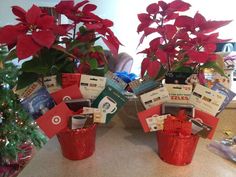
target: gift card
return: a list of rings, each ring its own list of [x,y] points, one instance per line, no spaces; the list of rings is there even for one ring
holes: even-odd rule
[[[75,85],[73,85],[60,90],[52,93],[51,94],[52,97],[56,103],[57,104],[61,103],[61,102],[66,100],[77,99],[82,98],[82,95],[79,88],[77,84]]]
[[[192,85],[175,84],[165,84],[164,86],[168,91],[170,96],[171,102],[176,103],[188,103],[188,102],[190,98],[190,96],[192,92]]]
[[[52,98],[46,89],[47,88],[41,87],[40,89],[36,91],[28,97],[24,99],[21,103],[23,107],[28,113],[32,115],[33,119],[36,119],[44,114],[49,110],[55,106],[55,104]]]
[[[163,130],[164,126],[164,120],[170,115],[161,115],[155,114],[150,117],[146,118],[147,125],[148,125],[150,133],[151,132],[161,130]]]
[[[213,136],[217,126],[218,122],[219,119],[207,113],[196,109],[195,114],[196,114],[195,117],[196,121],[198,121],[198,127],[200,123],[200,125],[203,129],[197,133],[200,136],[204,138],[207,138],[212,139]],[[195,124],[197,124],[196,122]]]
[[[224,110],[227,105],[231,102],[236,95],[236,93],[235,93],[229,89],[222,85],[218,83],[216,83],[211,89],[225,96],[224,102],[223,103],[220,108],[218,112],[219,113]]]
[[[52,76],[44,77],[44,85],[48,91],[50,93],[55,92],[61,89],[61,87],[57,82],[57,76],[55,75]],[[39,82],[42,86],[42,82],[40,81]]]
[[[79,86],[81,75],[80,73],[62,73],[62,88],[64,88],[74,85],[78,84]]]
[[[150,132],[150,126],[152,125],[149,125],[147,120],[145,119],[149,119],[152,118],[153,115],[155,117],[161,115],[161,105],[156,105],[158,106],[155,106],[141,112],[138,112],[138,117],[142,127],[145,133],[146,132]]]
[[[185,110],[186,115],[190,116],[191,117],[195,117],[195,106],[191,104],[175,103],[169,102],[167,102],[162,104],[162,114],[170,114],[174,116],[178,116],[178,115],[181,110]]]
[[[195,106],[198,109],[208,113],[213,116],[215,116],[223,103],[225,99],[225,96],[215,91],[203,86],[199,84],[197,84],[190,98],[190,100],[189,102]]]
[[[107,77],[107,82],[106,84],[111,86],[120,92],[123,92],[126,87],[127,87],[127,83],[120,78],[110,71],[108,71],[105,75],[106,79]]]
[[[94,76],[88,75],[84,75],[84,73],[81,77],[79,86],[81,93],[83,96],[83,98],[92,99],[92,100],[96,99],[99,94],[104,90],[106,83],[106,78],[104,77]]]
[[[90,99],[78,98],[80,99],[76,99],[66,100],[64,101],[68,107],[70,109],[75,112],[79,111],[78,110],[83,108],[84,107],[91,107],[91,101]]]
[[[165,83],[168,84],[185,84],[187,79],[191,74],[192,73],[178,72],[168,72],[165,76]]]
[[[156,88],[158,88],[162,86],[163,85],[159,82],[156,82],[158,81],[152,79],[148,76],[144,76],[143,78],[140,78],[133,81],[129,83],[129,86],[136,95],[139,95],[147,92]]]
[[[170,100],[170,98],[169,93],[165,87],[160,87],[162,88],[158,88],[152,91],[145,93],[141,95],[140,96],[141,101],[145,108],[148,109],[151,107],[161,104]]]
[[[36,121],[39,126],[48,137],[51,138],[62,130],[66,128],[68,126],[69,120],[73,113],[72,112],[66,105],[66,104],[62,102],[47,112],[42,116],[37,119]]]
[[[104,117],[103,119],[106,119],[106,123],[108,123],[111,119],[124,104],[125,103],[127,102],[127,98],[114,88],[108,85],[106,87],[101,93],[94,101],[92,104],[92,107],[95,107],[101,110]]]
[[[19,96],[20,99],[24,99],[28,97],[41,88],[42,88],[41,84],[39,82],[35,82],[30,85],[22,89],[16,90],[15,89],[15,93]]]
[[[83,107],[82,115],[83,114],[91,114],[93,115],[94,123],[106,123],[106,117],[102,114],[104,114],[101,110],[97,108],[87,107]]]

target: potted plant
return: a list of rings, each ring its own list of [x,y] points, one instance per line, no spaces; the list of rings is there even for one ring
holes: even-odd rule
[[[19,89],[25,87],[40,79],[42,83],[45,76],[57,75],[59,80],[60,74],[64,72],[76,72],[88,74],[102,75],[107,69],[107,62],[102,47],[94,44],[100,37],[114,55],[117,55],[120,43],[110,28],[113,26],[113,22],[107,19],[103,19],[93,13],[97,6],[88,2],[90,1],[85,0],[76,4],[72,1],[62,1],[54,7],[59,15],[63,14],[71,20],[71,23],[67,24],[57,24],[53,16],[49,15],[38,7],[34,5],[27,11],[18,6],[12,6],[12,12],[16,15],[18,23],[14,25],[6,25],[0,29],[0,44],[6,44],[10,50],[10,53],[7,58],[11,60],[17,57],[19,61],[25,60],[24,61],[20,69],[20,74],[18,78],[17,87]],[[78,26],[80,27],[78,32],[76,31]]]
[[[217,56],[215,52],[217,42],[221,42],[226,40],[218,39],[218,34],[215,30],[231,22],[229,21],[215,21],[207,20],[203,15],[197,12],[193,17],[183,14],[189,9],[191,5],[180,0],[175,0],[169,3],[162,1],[148,5],[145,12],[137,15],[140,23],[137,29],[137,32],[142,34],[139,45],[143,43],[146,38],[150,38],[149,47],[139,52],[145,55],[145,57],[142,61],[141,66],[141,77],[147,75],[155,80],[162,81],[169,72],[176,74],[175,72],[182,72],[192,74],[197,74],[199,82],[204,85],[203,69],[207,68],[212,68],[217,72],[224,76],[223,68],[216,62]],[[191,132],[192,130],[192,123],[187,120],[187,115],[179,115],[173,117],[169,116],[163,124],[166,128],[157,131],[158,151],[160,157],[167,162],[176,165],[185,165],[191,163],[192,158],[198,142],[199,137]],[[160,105],[150,108],[149,113],[161,114]],[[142,119],[143,113],[147,114],[148,110],[140,113],[138,118]],[[210,122],[210,116],[208,116],[209,120]],[[212,118],[216,120],[218,118]]]

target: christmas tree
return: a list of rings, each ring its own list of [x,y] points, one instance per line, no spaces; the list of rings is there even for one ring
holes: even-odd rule
[[[44,135],[42,134],[33,120],[22,107],[19,100],[18,96],[14,93],[12,89],[14,88],[16,82],[17,76],[17,68],[11,63],[5,61],[5,57],[7,53],[5,46],[0,46],[0,164],[8,163],[12,161],[17,162],[19,153],[22,153],[22,146],[26,143],[32,143],[35,147],[39,148],[42,144],[46,142]]]

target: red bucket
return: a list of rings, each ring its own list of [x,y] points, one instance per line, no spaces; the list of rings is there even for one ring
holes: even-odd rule
[[[162,131],[158,131],[157,133],[158,153],[161,159],[166,162],[171,164],[176,165],[182,166],[191,163],[194,154],[199,138],[200,137],[196,135],[184,136],[180,136],[174,133],[166,132]]]
[[[96,124],[93,125],[93,126],[86,128],[79,129],[75,130],[68,130],[70,129],[61,132],[57,134],[57,136],[59,143],[60,143],[63,156],[71,160],[79,160],[84,159],[90,156],[94,153],[95,149],[96,129]]]

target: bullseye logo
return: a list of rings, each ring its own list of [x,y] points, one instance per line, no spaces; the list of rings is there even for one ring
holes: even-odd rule
[[[57,125],[61,123],[61,117],[58,116],[54,116],[52,119],[52,123],[55,125]]]
[[[69,96],[65,96],[64,98],[63,96],[63,101],[71,100],[71,97]]]

